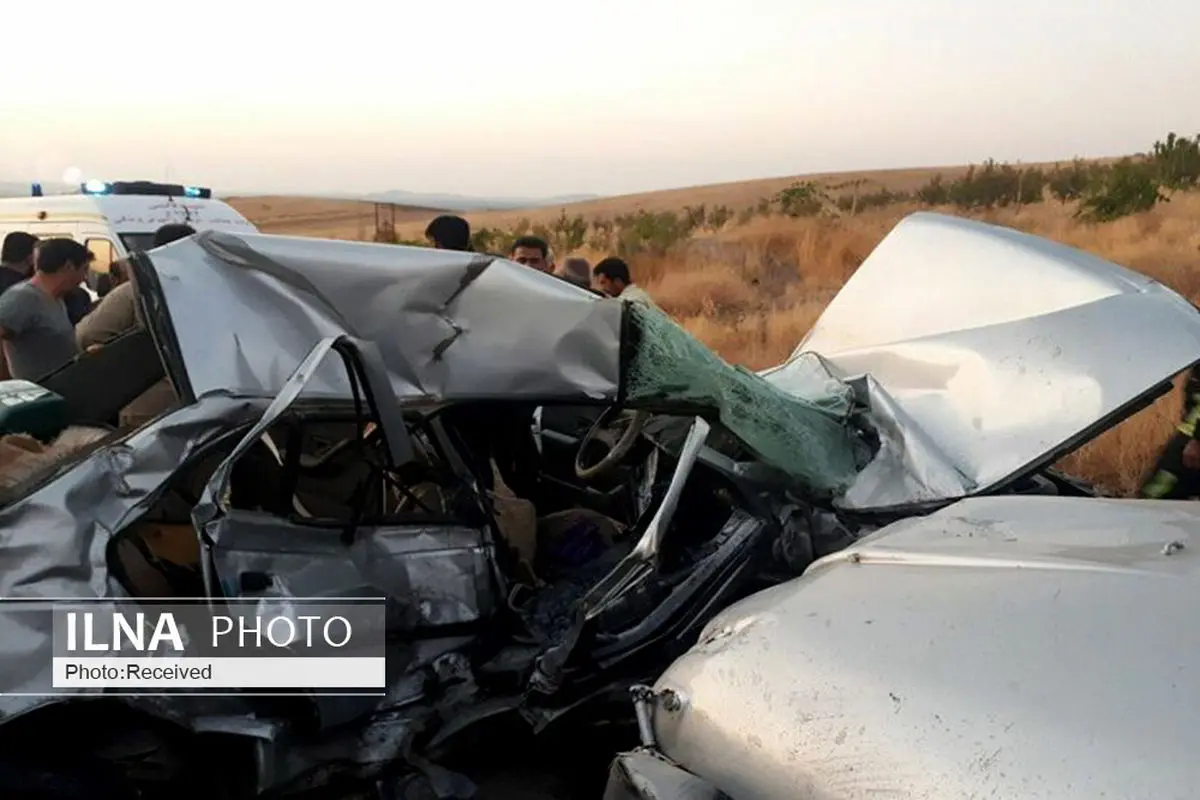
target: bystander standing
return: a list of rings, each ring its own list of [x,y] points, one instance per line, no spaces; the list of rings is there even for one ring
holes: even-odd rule
[[[42,241],[37,249],[35,271],[29,280],[17,284],[0,294],[0,338],[3,342],[4,358],[0,376],[36,381],[70,361],[78,352],[74,329],[64,298],[84,280],[92,257],[86,247],[70,239],[61,238]]]

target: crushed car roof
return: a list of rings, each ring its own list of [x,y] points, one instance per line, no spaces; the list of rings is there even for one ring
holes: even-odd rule
[[[597,302],[588,291],[505,260],[478,254],[391,245],[263,235],[240,235],[206,232],[149,253],[192,393],[197,396],[211,392],[274,397],[294,368],[322,338],[346,334],[378,345],[399,399],[614,397],[619,383],[621,304]],[[346,397],[350,391],[343,369],[329,361],[309,385],[305,394]]]
[[[182,370],[183,394],[274,397],[303,358],[323,339],[344,334],[377,346],[398,401],[416,404],[485,400],[549,402],[618,402],[683,412],[716,411],[723,424],[765,461],[820,493],[844,490],[867,457],[848,423],[852,397],[849,387],[819,371],[800,376],[785,390],[746,370],[730,366],[658,310],[614,299],[602,299],[561,279],[494,256],[402,246],[289,237],[206,232],[146,254],[157,287],[142,292],[148,318],[161,329],[157,338]],[[308,397],[350,397],[351,389],[342,366],[332,360],[321,365],[302,393]]]

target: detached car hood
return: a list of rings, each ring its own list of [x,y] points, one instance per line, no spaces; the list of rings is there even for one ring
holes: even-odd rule
[[[882,441],[880,450],[838,502],[843,508],[866,511],[926,504],[988,492],[1049,463],[1124,419],[1167,380],[1200,358],[1200,312],[1181,296],[1145,276],[1067,246],[1005,228],[932,212],[909,215],[878,245],[828,307],[787,364],[763,374],[770,380],[786,387],[796,373],[811,373],[815,359],[832,375],[855,386]]]
[[[656,688],[674,692],[678,701],[654,711],[654,731],[665,755],[737,798],[917,798],[1016,797],[1090,800],[1099,797],[1190,798],[1200,782],[1200,730],[1194,721],[1200,699],[1200,631],[1193,619],[1200,581],[1200,505],[1190,503],[1043,497],[990,497],[967,499],[928,516],[896,523],[811,566],[802,577],[754,595],[722,612],[706,628],[696,646],[665,671]]]

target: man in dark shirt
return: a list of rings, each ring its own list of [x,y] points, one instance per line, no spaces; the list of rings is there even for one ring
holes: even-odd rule
[[[34,266],[34,255],[38,239],[30,233],[16,231],[8,234],[4,239],[0,255],[0,294],[14,285],[32,277]]]
[[[62,298],[67,311],[68,317],[72,325],[76,325],[93,310],[94,303],[89,293],[80,285],[71,290]]]
[[[0,269],[0,293],[17,284],[32,277],[34,273],[33,267],[37,250],[41,243],[35,236],[22,232],[13,232],[5,238],[1,260],[7,269]],[[92,298],[81,285],[73,288],[61,297],[71,324],[75,325],[90,312],[93,306]],[[10,261],[10,240],[13,244]]]
[[[449,250],[467,252],[472,251],[470,226],[467,220],[456,215],[442,215],[431,221],[425,230],[425,237],[435,248]]]
[[[78,351],[74,329],[68,318],[63,297],[83,280],[89,267],[91,255],[85,247],[71,239],[62,238],[45,241],[36,251],[37,268],[33,277],[15,285],[0,295],[0,335],[6,361],[0,371],[0,378],[15,378],[36,381],[70,361]]]

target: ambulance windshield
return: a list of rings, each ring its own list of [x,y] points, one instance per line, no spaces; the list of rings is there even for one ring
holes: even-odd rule
[[[121,240],[127,252],[132,253],[138,251],[142,251],[152,249],[154,238],[154,232],[147,232],[145,233],[125,233],[119,234]]]

